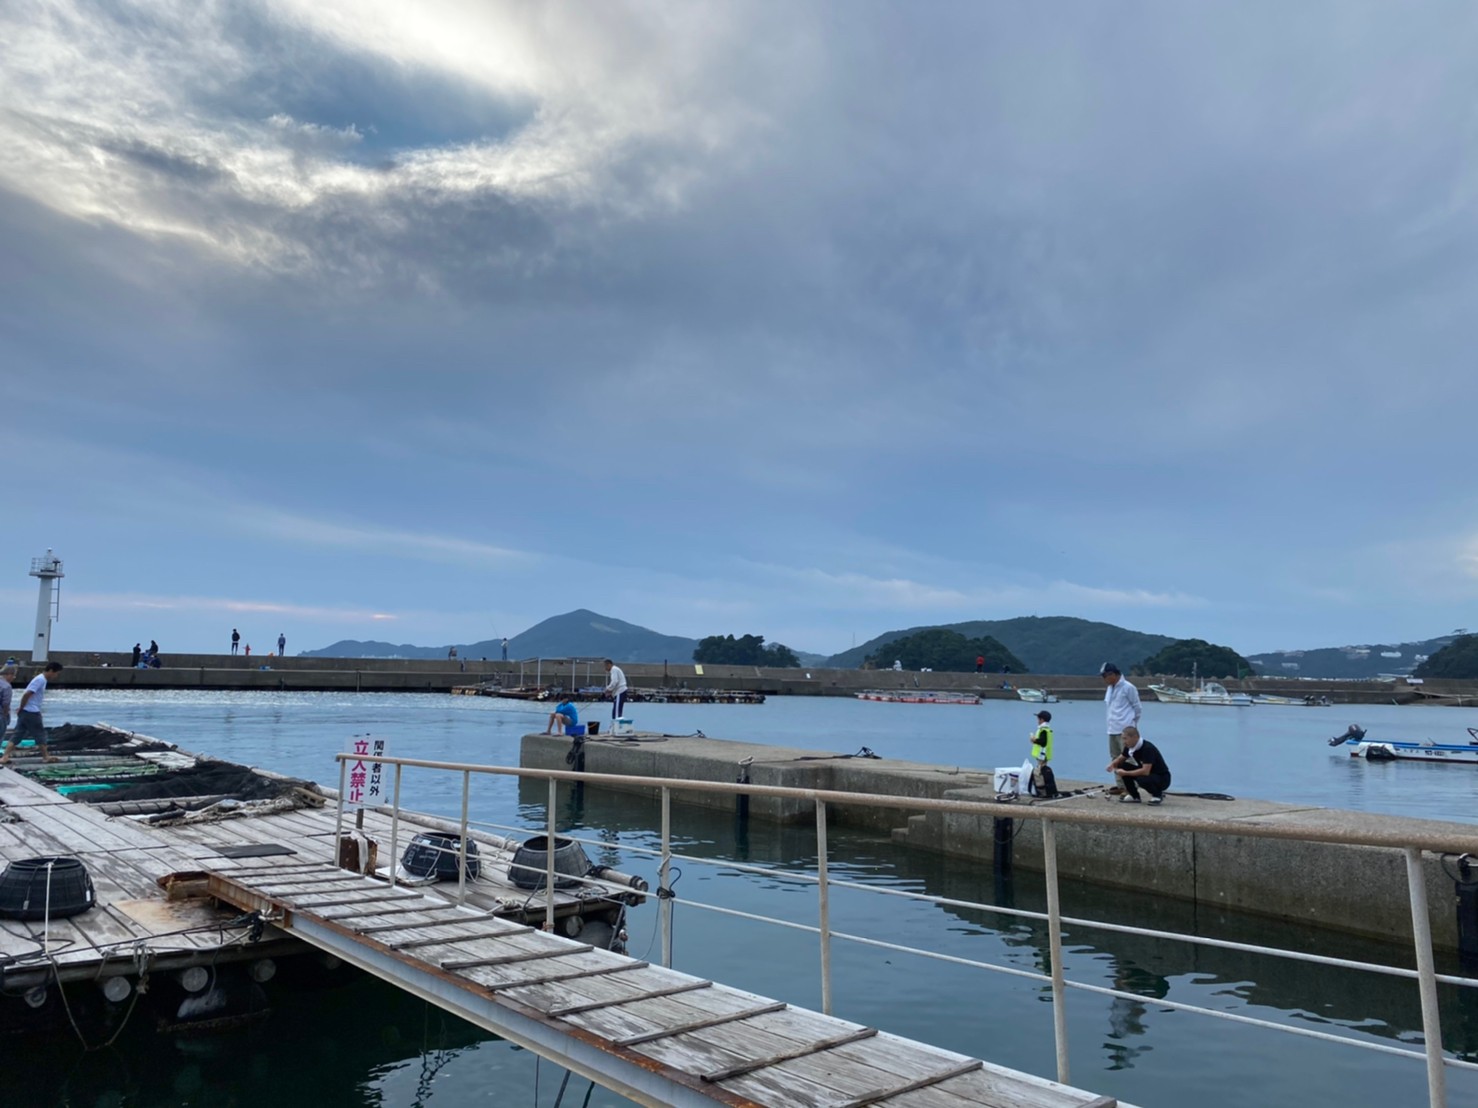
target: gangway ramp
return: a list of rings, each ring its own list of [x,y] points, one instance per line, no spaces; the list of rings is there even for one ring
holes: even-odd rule
[[[449,1012],[645,1106],[724,1104],[760,1108],[967,1108],[1114,1108],[1118,1101],[658,966],[495,916],[482,910],[321,863],[212,871],[206,880],[209,894],[242,910],[262,912],[275,926]]]

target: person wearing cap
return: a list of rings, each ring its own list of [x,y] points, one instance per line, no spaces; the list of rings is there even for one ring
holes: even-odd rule
[[[1150,795],[1149,804],[1160,805],[1171,782],[1171,773],[1165,760],[1155,745],[1142,738],[1136,726],[1128,724],[1121,734],[1126,749],[1106,767],[1122,784],[1125,795],[1120,797],[1120,803],[1140,803],[1139,788],[1143,787]]]
[[[1030,759],[1031,764],[1030,791],[1036,795],[1050,797],[1056,795],[1055,777],[1048,766],[1053,754],[1053,730],[1050,725],[1052,717],[1050,711],[1042,710],[1036,713],[1037,726],[1032,735]]]
[[[1142,709],[1137,688],[1123,677],[1117,665],[1112,662],[1105,662],[1099,671],[1105,683],[1105,701],[1109,751],[1111,762],[1124,753],[1124,732],[1127,726],[1137,728],[1141,718]],[[1109,792],[1116,795],[1125,792],[1124,787],[1116,782]]]

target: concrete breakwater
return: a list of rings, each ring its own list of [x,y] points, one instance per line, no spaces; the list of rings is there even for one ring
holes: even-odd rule
[[[1459,912],[1478,913],[1478,900],[1456,901],[1452,870],[1457,855],[1478,853],[1478,827],[1244,799],[1216,800],[1172,793],[1163,808],[1122,808],[1094,794],[1049,802],[1055,825],[1059,873],[1081,881],[1148,892],[1207,906],[1287,919],[1380,939],[1409,939],[1413,933],[1403,851],[1395,846],[1351,845],[1348,840],[1379,840],[1421,847],[1434,945],[1459,950]],[[1013,865],[1029,870],[1044,869],[1041,808],[1021,801],[997,804],[990,772],[712,739],[638,735],[630,739],[588,740],[582,746],[584,770],[609,775],[609,789],[654,796],[654,788],[622,781],[634,777],[732,782],[745,772],[751,784],[894,797],[899,803],[828,804],[828,821],[884,835],[916,849],[986,861],[994,857],[997,819],[1014,821]],[[808,824],[816,819],[813,799],[748,797],[749,818],[785,824]],[[522,739],[521,764],[530,768],[567,769],[570,739],[530,734]],[[674,793],[675,802],[735,812],[737,797],[725,793]],[[969,801],[964,811],[922,811],[911,801]],[[1071,812],[1091,816],[1096,822],[1071,822]],[[1060,780],[1063,789],[1085,786]],[[1466,924],[1478,931],[1478,915]]]
[[[605,683],[598,660],[587,658],[500,660],[480,658],[438,659],[360,658],[162,653],[163,666],[156,670],[133,669],[127,652],[52,651],[51,657],[67,665],[66,683],[75,687],[114,688],[415,692],[444,692],[493,680],[507,686],[529,684],[577,689]],[[987,699],[1016,700],[1016,686],[1042,688],[1063,699],[1102,699],[1103,683],[1095,676],[896,672],[891,670],[787,669],[686,663],[621,663],[634,687],[759,692],[767,695],[852,696],[866,689],[899,689],[973,693]],[[1478,681],[1429,681],[1421,686],[1362,680],[1303,681],[1274,678],[1224,682],[1231,690],[1294,696],[1327,696],[1335,704],[1406,703],[1478,704]],[[1153,698],[1145,680],[1136,680],[1146,701]],[[22,675],[27,678],[37,667],[22,662]],[[26,650],[0,654],[28,660]]]

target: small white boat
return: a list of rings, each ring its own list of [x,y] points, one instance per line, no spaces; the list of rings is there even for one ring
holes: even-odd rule
[[[1250,694],[1236,692],[1230,692],[1218,682],[1200,682],[1193,690],[1183,690],[1163,685],[1149,685],[1150,689],[1162,702],[1228,706],[1250,706],[1255,702]]]
[[[1440,763],[1478,764],[1478,728],[1467,728],[1470,738],[1468,743],[1437,743],[1431,740],[1366,740],[1366,731],[1352,724],[1346,732],[1329,740],[1330,747],[1345,747],[1351,757],[1362,757],[1369,761],[1407,760]]]
[[[1017,688],[1019,700],[1032,703],[1058,703],[1059,699],[1056,695],[1042,689],[1024,688]]]
[[[1332,702],[1327,695],[1310,695],[1302,697],[1293,697],[1271,694],[1257,694],[1252,697],[1252,703],[1260,705],[1291,706],[1332,706]]]

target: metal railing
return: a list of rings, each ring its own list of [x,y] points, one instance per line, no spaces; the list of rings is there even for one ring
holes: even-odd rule
[[[1421,852],[1478,854],[1478,832],[1467,842],[1436,831],[1371,829],[1354,832],[1339,828],[1225,822],[1192,817],[1176,819],[1173,830],[1254,838],[1400,849],[1404,854],[1417,968],[1413,969],[1061,915],[1056,835],[1058,823],[1167,830],[1166,822],[1116,809],[1103,813],[1035,805],[1028,818],[1042,821],[1047,912],[1043,913],[835,879],[828,876],[827,805],[875,806],[924,812],[964,812],[1022,819],[1020,808],[1013,804],[845,792],[808,788],[620,775],[621,786],[649,788],[660,793],[660,847],[655,849],[622,843],[622,850],[656,857],[658,864],[659,933],[662,965],[672,966],[672,866],[677,861],[816,884],[819,921],[817,927],[684,898],[684,906],[818,935],[823,1013],[832,1014],[831,944],[834,939],[1048,983],[1052,991],[1057,1081],[1071,1084],[1065,1002],[1068,989],[1142,1002],[1140,994],[1067,979],[1063,969],[1062,930],[1064,924],[1417,980],[1425,1050],[1418,1051],[1162,999],[1155,1005],[1284,1033],[1426,1062],[1429,1108],[1446,1108],[1446,1069],[1478,1071],[1478,1064],[1448,1055],[1442,1047],[1437,984],[1478,989],[1478,979],[1436,973]],[[833,930],[830,923],[830,890],[836,887],[1047,923],[1051,972],[1044,974]],[[727,860],[673,854],[671,806],[673,792],[714,793],[811,801],[815,803],[816,875],[748,865]],[[556,877],[554,863],[559,783],[610,785],[609,774],[340,754],[339,810],[333,847],[335,862],[343,827],[345,770],[350,761],[372,761],[395,766],[391,811],[391,883],[395,883],[402,775],[405,766],[462,774],[458,898],[465,899],[466,841],[471,826],[508,827],[469,819],[470,782],[473,774],[547,780],[546,929],[553,927]],[[605,848],[610,843],[575,839]]]

